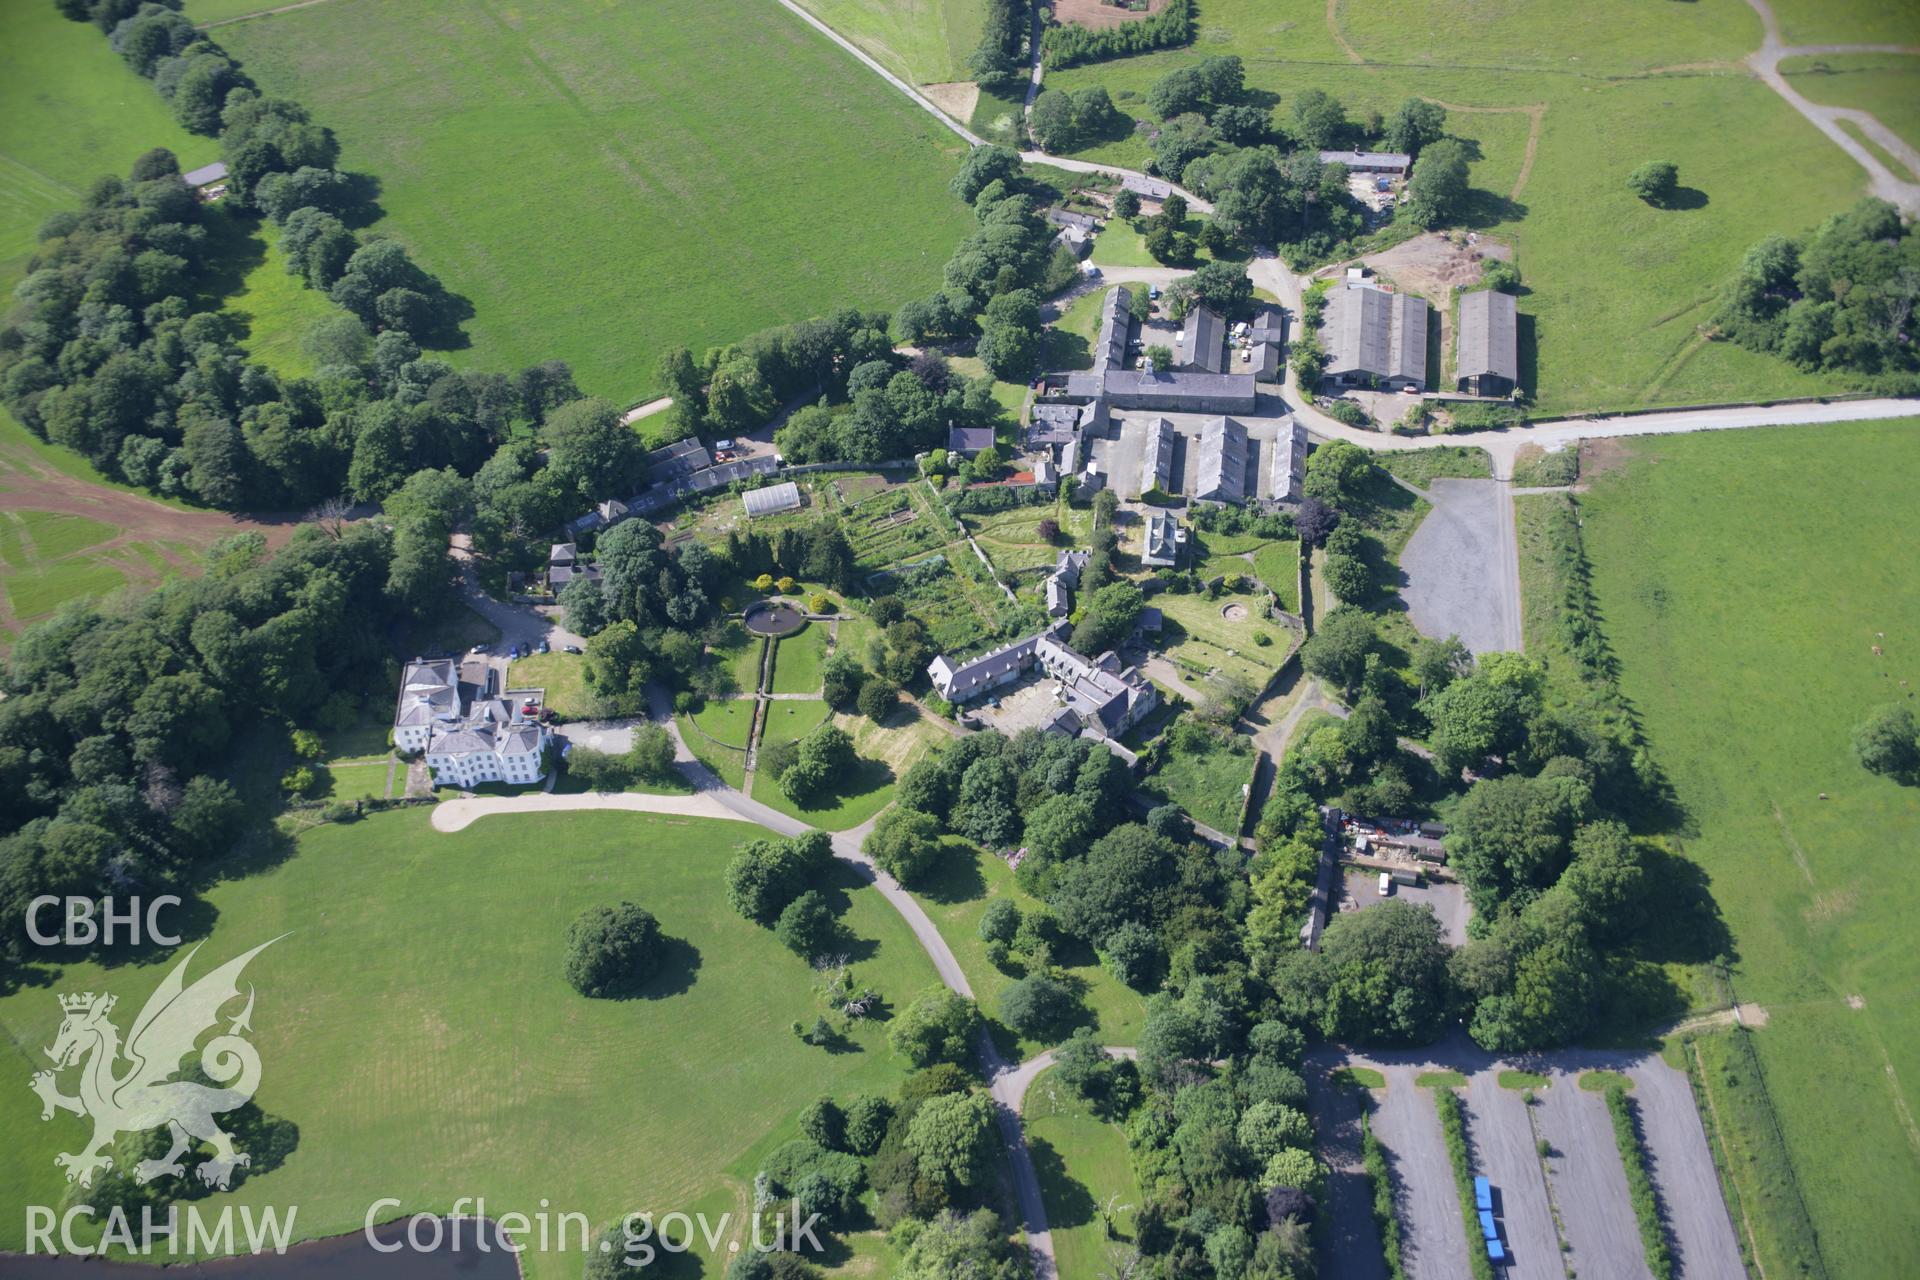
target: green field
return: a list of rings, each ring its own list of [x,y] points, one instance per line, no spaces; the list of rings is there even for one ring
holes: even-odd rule
[[[977,927],[990,901],[1007,896],[1025,913],[1046,907],[1019,887],[1005,862],[956,838],[949,838],[941,866],[914,890],[963,970],[983,1012],[997,1019],[999,994],[1022,974],[1001,972],[988,961]],[[1064,948],[1055,954],[1055,964],[1081,990],[1102,1044],[1136,1045],[1144,1029],[1145,998],[1122,984],[1098,964],[1097,958],[1086,948]],[[996,1023],[996,1032],[1013,1060],[1024,1061],[1054,1044],[1018,1038],[1011,1029]]]
[[[1798,57],[1783,60],[1780,68],[1796,89],[1813,102],[1867,111],[1912,146],[1920,149],[1920,56],[1891,54],[1859,54]],[[1906,37],[1910,42],[1920,42],[1920,18],[1914,19]],[[1896,176],[1906,177],[1899,168],[1894,169]],[[1918,174],[1905,180],[1920,179]]]
[[[400,1196],[404,1212],[449,1210],[458,1195],[486,1196],[491,1210],[537,1212],[542,1197],[603,1224],[640,1207],[729,1210],[739,1223],[760,1152],[791,1135],[797,1110],[819,1094],[890,1090],[901,1074],[878,1024],[853,1030],[854,1052],[829,1054],[802,1044],[786,1028],[817,1008],[809,966],[726,905],[721,873],[735,846],[762,833],[753,825],[596,813],[490,817],[454,836],[432,832],[426,811],[414,810],[311,831],[286,862],[210,891],[218,921],[192,974],[283,933],[246,971],[259,993],[252,1024],[264,1067],[260,1108],[299,1127],[299,1144],[281,1168],[252,1175],[222,1201],[298,1207],[297,1237],[357,1231],[375,1197]],[[562,979],[565,927],[583,907],[624,898],[648,907],[674,942],[666,967],[639,999],[595,1001],[579,997]],[[74,968],[0,1000],[10,1072],[25,1081],[60,1020],[56,991],[104,989],[118,996],[123,1027],[164,973],[162,967]],[[850,931],[875,949],[855,970],[896,1009],[937,978],[896,912],[847,873],[832,886]],[[65,1188],[51,1157],[83,1140],[78,1119],[42,1123],[26,1094],[0,1111],[0,1192],[9,1204],[57,1204]],[[581,1256],[530,1250],[522,1260],[534,1280],[578,1277]],[[22,1248],[21,1219],[0,1223],[0,1248]]]
[[[1058,1082],[1051,1068],[1036,1078],[1026,1095],[1023,1119],[1047,1212],[1061,1280],[1093,1280],[1110,1272],[1112,1252],[1102,1221],[1102,1208],[1112,1212],[1114,1227],[1123,1240],[1131,1239],[1134,1214],[1143,1200],[1133,1174],[1124,1131],[1119,1125],[1098,1118],[1083,1101]]]
[[[1737,996],[1769,1010],[1767,1026],[1751,1033],[1830,1275],[1868,1278],[1903,1274],[1920,1247],[1920,1136],[1911,1127],[1920,1073],[1920,958],[1912,947],[1908,903],[1920,887],[1920,791],[1866,773],[1850,754],[1849,732],[1872,705],[1909,697],[1920,680],[1920,585],[1905,549],[1920,544],[1920,507],[1912,501],[1912,477],[1920,466],[1920,418],[1899,421],[1649,439],[1626,447],[1632,466],[1594,476],[1580,507],[1596,593],[1627,695],[1686,815],[1680,843],[1706,874],[1733,938]]]
[[[1740,402],[1833,389],[1779,361],[1699,337],[1719,289],[1751,243],[1770,233],[1798,234],[1864,194],[1865,173],[1779,97],[1732,65],[1761,45],[1760,22],[1742,0],[1702,0],[1694,4],[1492,5],[1466,0],[1340,0],[1207,0],[1194,47],[1047,73],[1049,88],[1107,87],[1122,111],[1144,117],[1146,90],[1165,72],[1211,54],[1240,54],[1250,87],[1279,95],[1281,114],[1304,89],[1322,88],[1344,101],[1350,120],[1418,95],[1453,105],[1449,130],[1478,144],[1466,225],[1511,240],[1530,293],[1522,300],[1522,380],[1536,388],[1540,412],[1647,404]],[[1660,210],[1645,206],[1625,188],[1625,174],[1654,157],[1678,164],[1688,207]],[[1137,165],[1149,155],[1142,134],[1082,152],[1084,158]],[[1727,63],[1724,70],[1673,70],[1697,63]],[[1538,135],[1529,165],[1528,142],[1537,115]]]
[[[971,222],[945,189],[960,141],[795,16],[744,0],[705,4],[663,0],[644,9],[572,0],[506,13],[443,1],[399,6],[365,0],[331,2],[220,28],[219,39],[266,89],[298,98],[341,137],[343,167],[376,175],[388,230],[477,310],[455,362],[506,371],[555,356],[570,362],[583,391],[631,403],[653,393],[656,355],[677,342],[699,349],[842,305],[889,307],[938,286],[942,265]]]
[[[983,20],[983,6],[979,0],[800,0],[801,5],[895,73],[920,85],[969,79],[965,61],[979,43]]]
[[[1899,0],[1773,0],[1771,6],[1781,27],[1783,42],[1790,45],[1854,42],[1920,44],[1920,22],[1911,6]]]

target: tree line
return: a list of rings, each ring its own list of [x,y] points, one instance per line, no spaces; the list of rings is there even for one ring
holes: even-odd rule
[[[1042,36],[1042,56],[1046,69],[1062,69],[1095,61],[1187,45],[1193,42],[1195,26],[1195,0],[1171,0],[1160,12],[1141,19],[1098,30],[1075,23],[1049,23]]]

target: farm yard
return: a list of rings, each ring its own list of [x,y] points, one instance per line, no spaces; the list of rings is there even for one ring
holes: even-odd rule
[[[1751,1215],[1805,1202],[1827,1273],[1893,1278],[1920,1249],[1920,1224],[1903,1208],[1920,1200],[1920,1138],[1911,1127],[1920,1072],[1920,1011],[1908,996],[1920,983],[1905,907],[1920,884],[1910,852],[1920,846],[1920,791],[1865,772],[1848,748],[1851,731],[1874,705],[1906,699],[1920,680],[1920,594],[1908,559],[1887,552],[1920,540],[1910,480],[1920,466],[1920,419],[1613,442],[1601,468],[1588,461],[1579,509],[1594,588],[1626,692],[1687,821],[1681,850],[1703,869],[1734,941],[1733,978],[1738,997],[1768,1010],[1765,1027],[1736,1033],[1752,1043],[1763,1077],[1739,1062],[1710,1078],[1722,1104],[1745,1109],[1735,1140],[1746,1151],[1768,1134],[1763,1098],[1769,1095],[1785,1140],[1784,1157],[1741,1164],[1757,1180],[1735,1184]],[[1789,1219],[1762,1232],[1805,1249],[1808,1234]],[[1783,1263],[1778,1255],[1760,1258],[1770,1274]]]
[[[1741,0],[1623,10],[1612,5],[1567,17],[1551,6],[1511,6],[1494,15],[1463,0],[1426,0],[1411,6],[1372,0],[1326,5],[1310,0],[1210,0],[1194,47],[1047,72],[1049,89],[1107,88],[1122,112],[1147,117],[1146,90],[1167,71],[1217,53],[1244,57],[1249,88],[1279,95],[1282,107],[1306,89],[1322,89],[1341,99],[1351,120],[1371,109],[1389,113],[1411,94],[1450,104],[1448,130],[1475,145],[1468,227],[1509,243],[1529,291],[1522,306],[1521,373],[1541,414],[1643,405],[1742,402],[1836,389],[1782,362],[1701,336],[1722,286],[1750,245],[1768,233],[1799,234],[1865,193],[1865,173],[1778,96],[1735,65],[1762,42],[1759,20]],[[1697,208],[1653,209],[1631,195],[1624,175],[1649,157],[1674,161]],[[1075,153],[1078,158],[1139,167],[1149,158],[1143,134]]]
[[[656,355],[678,343],[698,350],[838,306],[888,308],[938,285],[940,266],[971,222],[945,187],[963,144],[795,16],[733,0],[700,5],[664,0],[642,22],[636,10],[568,0],[502,20],[486,11],[440,2],[395,7],[370,0],[337,0],[220,28],[220,39],[266,91],[294,96],[341,137],[344,167],[378,175],[386,229],[476,309],[456,364],[509,371],[552,357],[569,361],[583,391],[631,404],[652,395]],[[130,94],[152,91],[117,66]]]
[[[216,917],[204,954],[223,960],[284,933],[247,971],[261,993],[251,1035],[267,1068],[256,1099],[264,1113],[298,1127],[298,1143],[278,1168],[257,1167],[221,1201],[246,1206],[299,1204],[296,1239],[358,1231],[374,1197],[406,1196],[399,1212],[446,1211],[454,1185],[500,1211],[538,1212],[543,1196],[605,1224],[643,1204],[670,1204],[742,1221],[753,1173],[771,1147],[793,1136],[793,1116],[819,1093],[891,1092],[904,1072],[876,1022],[852,1028],[854,1052],[826,1054],[786,1033],[787,1024],[817,1008],[811,968],[727,905],[722,870],[738,844],[762,834],[750,824],[603,813],[491,816],[452,836],[431,830],[428,812],[411,809],[305,833],[293,857],[207,894]],[[584,1000],[563,979],[566,926],[585,906],[627,899],[647,907],[673,942],[667,967],[636,1000]],[[870,954],[855,971],[897,1010],[937,977],[897,912],[845,872],[826,889],[845,906],[844,925]],[[57,1204],[66,1186],[52,1158],[83,1131],[73,1117],[43,1124],[33,1106],[0,1109],[0,1181],[22,1202]],[[34,984],[0,999],[13,1067],[30,1071],[25,1046],[51,1043],[61,1007]],[[166,972],[161,965],[106,974],[94,964],[71,964],[57,975],[60,990],[111,987],[134,1009]],[[531,1247],[519,1257],[530,1280],[578,1277],[582,1256]],[[634,1106],[633,1064],[650,1063],[647,1106]],[[0,1223],[0,1249],[22,1249],[21,1220]],[[379,1089],[342,1090],[347,1077],[381,1080]],[[475,1131],[500,1158],[475,1160]]]

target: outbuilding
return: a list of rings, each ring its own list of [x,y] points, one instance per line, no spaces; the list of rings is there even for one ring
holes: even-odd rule
[[[1517,305],[1514,296],[1498,290],[1481,290],[1462,295],[1459,305],[1460,328],[1455,382],[1457,391],[1480,396],[1506,396],[1512,392],[1518,380],[1517,340]]]
[[[757,489],[749,490],[742,495],[746,516],[753,518],[797,510],[802,506],[800,494],[796,483],[789,481]]]

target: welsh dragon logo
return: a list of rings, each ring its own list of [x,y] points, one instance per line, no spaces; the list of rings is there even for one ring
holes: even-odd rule
[[[118,1134],[167,1127],[173,1145],[163,1158],[139,1161],[133,1174],[141,1185],[165,1174],[184,1175],[180,1158],[194,1140],[211,1143],[215,1154],[197,1167],[196,1174],[209,1187],[227,1190],[234,1167],[251,1163],[216,1122],[216,1115],[236,1109],[251,1099],[261,1078],[258,1052],[240,1033],[249,1030],[255,995],[248,985],[245,1008],[199,1051],[200,1068],[223,1088],[172,1079],[203,1032],[219,1023],[222,1006],[239,997],[238,978],[246,964],[277,938],[243,954],[187,986],[183,977],[197,946],[176,965],[143,1006],[122,1046],[119,1029],[108,1019],[117,999],[91,992],[59,997],[65,1016],[53,1045],[45,1049],[55,1068],[35,1073],[29,1085],[43,1102],[42,1121],[62,1109],[94,1120],[93,1136],[79,1154],[61,1153],[54,1158],[70,1182],[89,1187],[97,1169],[112,1167],[112,1157],[104,1152]],[[56,1074],[76,1065],[80,1071],[77,1097],[60,1093]]]

